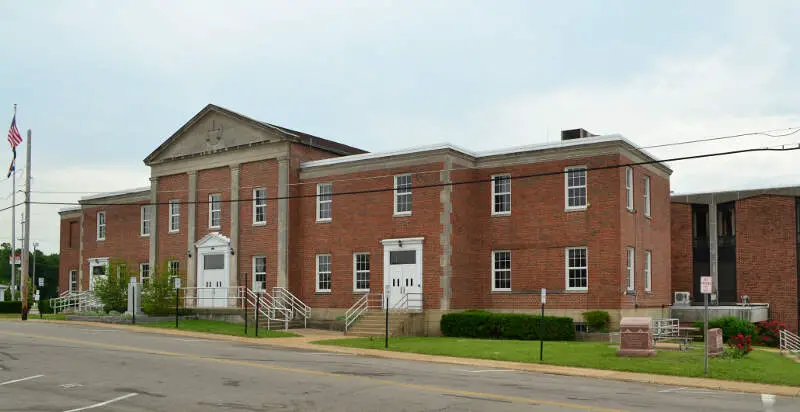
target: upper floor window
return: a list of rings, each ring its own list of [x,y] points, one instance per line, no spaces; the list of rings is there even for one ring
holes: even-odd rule
[[[317,186],[317,221],[330,221],[332,218],[332,183],[319,183]]]
[[[651,216],[651,196],[650,177],[645,175],[644,180],[644,214],[647,218]]]
[[[501,175],[496,175],[492,176],[492,194],[493,204],[492,215],[506,215],[511,213],[511,178],[509,174],[503,174]]]
[[[398,175],[394,177],[394,191],[395,195],[394,204],[394,215],[398,215],[402,216],[411,215],[412,211],[412,178],[411,174],[406,174],[404,175]]]
[[[626,205],[628,210],[631,211],[634,209],[634,197],[633,192],[634,194],[633,170],[630,166],[625,168],[626,181],[625,185],[626,189]]]
[[[566,209],[569,210],[585,209],[587,206],[587,172],[586,167],[580,166],[578,167],[570,167],[566,169],[565,177],[566,195]]]
[[[588,290],[588,252],[586,247],[572,247],[566,249],[566,278],[567,290],[585,291]]]
[[[267,192],[265,188],[258,188],[253,190],[253,225],[266,224],[266,219]]]
[[[179,231],[180,225],[180,200],[170,200],[169,205],[169,232],[174,233]]]
[[[209,197],[209,228],[220,228],[221,222],[221,194],[210,194]]]
[[[152,210],[150,205],[146,205],[141,207],[141,223],[140,232],[141,236],[149,236],[151,232],[151,210]]]
[[[104,211],[99,211],[101,212],[97,212],[97,240],[101,241],[106,239],[106,215]]]

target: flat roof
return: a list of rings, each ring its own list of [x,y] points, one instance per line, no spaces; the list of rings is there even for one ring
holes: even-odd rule
[[[341,164],[395,156],[409,155],[440,150],[452,150],[477,159],[481,158],[511,154],[540,151],[554,149],[573,147],[612,142],[622,142],[629,145],[654,161],[663,165],[668,168],[666,164],[650,153],[642,149],[620,134],[611,134],[606,135],[580,138],[547,143],[511,147],[479,152],[470,150],[448,143],[444,143],[414,147],[391,151],[368,153],[331,158],[301,163],[300,168],[308,168]]]
[[[686,193],[679,193],[671,194],[671,202],[678,203],[698,203],[707,204],[711,202],[712,198],[715,202],[720,203],[744,199],[761,195],[769,195],[795,197],[800,197],[800,185],[793,185],[791,186],[776,186],[770,187],[768,186],[732,189],[728,189],[720,191],[713,191]]]
[[[149,186],[145,187],[142,187],[123,190],[111,192],[107,192],[90,195],[81,197],[80,201],[92,200],[104,198],[136,194],[141,193],[149,192],[150,190]]]

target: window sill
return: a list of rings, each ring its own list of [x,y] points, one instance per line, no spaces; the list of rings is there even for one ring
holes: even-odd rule
[[[209,226],[208,229],[211,230],[220,230],[221,228],[221,226]]]
[[[397,212],[393,214],[393,217],[408,217],[412,216],[412,212]]]
[[[584,294],[589,292],[588,289],[588,288],[584,289],[566,289],[565,292],[569,294]]]
[[[317,218],[316,223],[322,224],[331,223],[332,221],[332,219],[328,218],[330,219],[318,219]]]
[[[500,217],[511,216],[511,212],[510,211],[508,212],[492,212],[491,216],[496,217]]]
[[[150,234],[140,234],[140,237],[145,238],[149,238],[150,236]]]
[[[644,216],[648,221],[652,221],[652,216],[650,215],[644,215]]]
[[[567,213],[574,212],[586,211],[589,208],[585,206],[581,206],[583,207],[566,207],[564,211]]]
[[[177,234],[181,232],[178,230],[170,230],[169,229],[168,234]]]
[[[491,293],[505,294],[509,294],[507,293],[512,292],[512,289],[508,288],[510,289],[492,289]]]
[[[353,294],[365,294],[370,292],[370,290],[368,289],[362,289],[364,290],[358,289],[353,291]]]
[[[253,222],[253,224],[252,225],[256,227],[261,227],[266,226],[266,222]]]
[[[324,290],[320,291],[316,291],[315,294],[316,295],[331,295],[331,291],[329,290],[326,291]]]

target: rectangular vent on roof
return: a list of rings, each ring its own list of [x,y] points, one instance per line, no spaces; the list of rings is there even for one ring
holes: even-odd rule
[[[563,141],[591,137],[598,136],[581,128],[577,129],[563,130],[561,132],[561,140]]]

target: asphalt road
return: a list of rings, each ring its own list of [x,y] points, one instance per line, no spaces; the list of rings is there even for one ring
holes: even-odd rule
[[[456,365],[449,365],[314,352],[212,340],[203,340],[98,327],[0,321],[0,411],[383,411],[574,411],[587,410],[610,411],[764,411],[761,396],[756,395],[500,370],[483,370]],[[800,399],[778,397],[772,411],[800,411]]]

